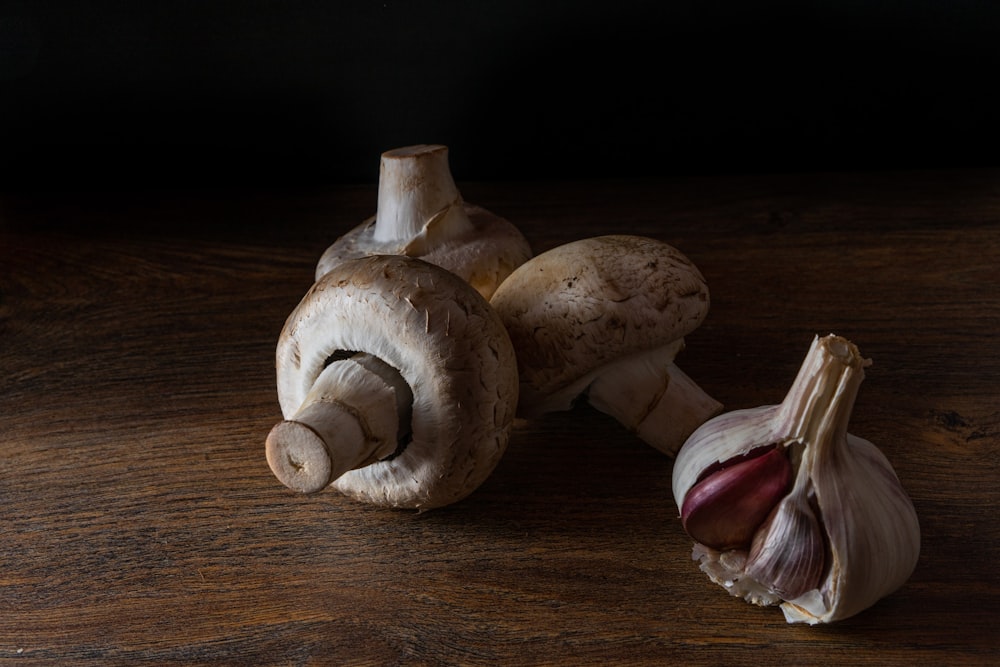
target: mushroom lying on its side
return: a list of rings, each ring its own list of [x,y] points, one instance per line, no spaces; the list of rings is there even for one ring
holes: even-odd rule
[[[578,396],[585,395],[594,407],[612,416],[651,445],[672,456],[699,425],[721,410],[722,405],[709,396],[672,362],[683,346],[683,337],[701,324],[709,309],[709,290],[700,272],[684,255],[666,243],[640,236],[614,235],[574,241],[536,256],[513,272],[490,300],[507,328],[517,353],[521,389],[518,413],[529,419],[547,412],[569,409]]]
[[[276,477],[289,488],[312,493],[329,485],[349,496],[378,506],[428,509],[452,503],[468,495],[488,477],[507,448],[518,396],[516,362],[510,339],[497,315],[473,288],[452,273],[421,260],[399,256],[374,256],[344,261],[316,282],[285,322],[276,350],[278,399],[285,419],[273,428],[267,439],[267,460]]]
[[[339,238],[320,258],[315,275],[317,280],[344,260],[368,255],[387,254],[416,257],[449,270],[464,279],[488,299],[503,280],[518,266],[531,257],[530,246],[518,229],[508,221],[482,208],[464,202],[450,172],[447,147],[439,145],[417,145],[386,151],[381,157],[376,215]]]

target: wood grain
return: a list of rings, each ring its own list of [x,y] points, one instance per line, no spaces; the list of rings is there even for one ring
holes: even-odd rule
[[[518,426],[507,454],[487,483],[461,504],[421,514],[373,509],[334,494],[297,496],[276,482],[263,459],[263,438],[280,415],[274,390],[273,353],[280,326],[311,282],[313,265],[328,243],[374,211],[374,187],[365,185],[304,192],[115,192],[10,194],[0,198],[0,531],[0,662],[35,664],[433,665],[556,664],[991,664],[998,658],[1000,607],[1000,490],[1000,353],[1000,171],[690,178],[661,181],[461,184],[466,199],[505,216],[523,229],[537,252],[580,237],[623,232],[651,235],[678,246],[701,268],[712,290],[712,310],[679,359],[680,366],[730,409],[780,401],[814,334],[834,332],[851,338],[873,360],[850,429],[882,447],[915,502],[924,535],[919,567],[904,588],[856,617],[828,627],[788,626],[778,610],[756,608],[729,597],[697,571],[670,495],[670,461],[587,407]]]

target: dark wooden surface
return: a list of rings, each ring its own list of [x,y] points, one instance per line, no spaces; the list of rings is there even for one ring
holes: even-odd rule
[[[507,454],[490,479],[465,502],[426,514],[371,509],[330,492],[303,498],[278,485],[264,462],[263,439],[278,415],[272,355],[283,320],[310,284],[314,263],[329,242],[374,211],[374,187],[357,186],[305,192],[22,193],[0,197],[0,662],[35,664],[568,664],[869,664],[944,665],[996,663],[1000,614],[1000,383],[1000,171],[733,177],[643,182],[461,184],[464,196],[518,223],[537,251],[584,236],[620,232],[654,235],[679,247],[702,269],[712,290],[713,309],[678,361],[685,370],[730,409],[780,401],[814,334],[837,333],[852,339],[872,361],[850,430],[881,445],[915,502],[924,535],[920,564],[905,587],[859,616],[828,627],[788,626],[778,610],[757,608],[730,597],[697,570],[670,495],[670,461],[586,407],[517,428]]]

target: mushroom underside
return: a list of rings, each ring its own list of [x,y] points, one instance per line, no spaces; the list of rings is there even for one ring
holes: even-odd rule
[[[404,257],[378,256],[345,261],[319,280],[287,320],[277,351],[279,401],[286,418],[298,409],[316,378],[328,362],[353,352],[368,353],[398,370],[413,394],[410,436],[391,456],[340,476],[331,486],[347,495],[373,504],[426,509],[450,503],[470,493],[488,476],[506,449],[518,397],[516,362],[507,331],[482,297],[459,277],[421,260]]]
[[[405,385],[405,389],[397,397],[397,413],[400,419],[397,431],[396,447],[390,454],[380,457],[378,461],[388,461],[400,455],[412,440],[412,389],[400,375],[399,382]],[[336,362],[351,359],[359,359],[369,355],[365,352],[357,350],[343,350],[339,349],[333,351],[326,359],[323,364],[323,370]],[[375,358],[379,362],[385,364],[384,360]],[[397,374],[399,369],[393,369]]]

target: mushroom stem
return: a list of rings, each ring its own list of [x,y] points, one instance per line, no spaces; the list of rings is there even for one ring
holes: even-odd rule
[[[693,431],[708,419],[721,411],[722,405],[703,390],[672,361],[683,345],[682,339],[649,354],[627,358],[607,368],[589,387],[588,400],[593,407],[613,417],[650,445],[668,455],[673,457]]]
[[[440,145],[417,145],[384,152],[381,158],[374,240],[381,243],[396,241],[405,242],[404,254],[415,256],[424,254],[427,248],[470,231],[473,226],[463,206],[463,200],[450,172],[447,147]]]
[[[280,422],[273,427],[266,440],[266,457],[271,470],[282,484],[305,494],[320,491],[346,472],[369,464],[393,453],[401,436],[407,432],[412,395],[406,383],[397,371],[372,355],[358,354],[349,358],[330,363],[317,378],[302,404],[291,419]]]

